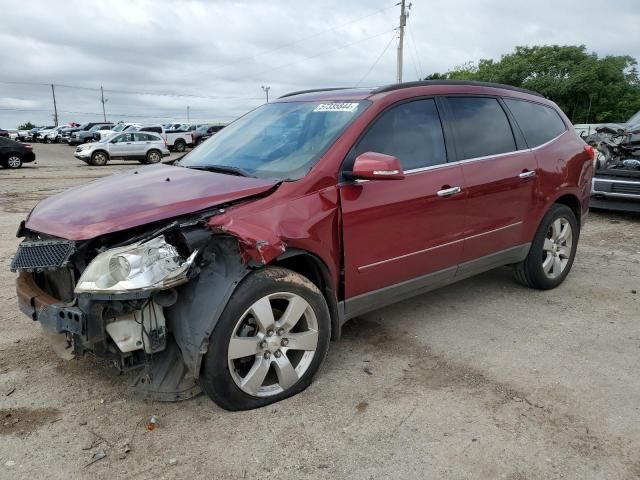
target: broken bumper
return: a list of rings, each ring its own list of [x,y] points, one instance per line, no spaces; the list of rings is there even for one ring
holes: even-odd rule
[[[20,310],[35,321],[39,321],[44,326],[57,333],[69,332],[74,334],[83,335],[86,331],[86,316],[79,308],[66,306],[40,289],[35,282],[32,275],[26,272],[20,272],[16,282],[16,291]]]
[[[144,398],[160,401],[175,401],[187,399],[199,394],[201,390],[186,366],[179,348],[171,337],[163,337],[161,348],[153,353],[153,364],[147,362],[147,354],[142,350],[126,352],[120,351],[116,345],[123,345],[110,335],[103,313],[107,308],[117,303],[111,296],[100,296],[82,295],[77,301],[77,306],[66,305],[43,291],[36,283],[31,273],[20,271],[16,283],[17,298],[20,310],[35,321],[39,322],[50,333],[58,333],[63,340],[67,339],[69,346],[63,356],[60,350],[54,346],[54,350],[64,358],[71,358],[72,354],[79,355],[89,352],[111,361],[118,368],[122,370],[130,368],[145,367],[132,386],[136,393]],[[144,300],[139,293],[129,300]],[[144,337],[148,343],[150,337]],[[150,300],[151,292],[146,297]]]

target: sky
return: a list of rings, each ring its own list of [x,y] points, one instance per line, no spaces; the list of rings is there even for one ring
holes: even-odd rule
[[[227,122],[266,101],[262,86],[269,86],[271,99],[295,90],[336,86],[374,86],[395,83],[399,8],[394,0],[237,1],[217,0],[162,0],[30,1],[0,0],[0,128],[16,128],[18,124],[29,120],[39,125],[52,124],[53,106],[50,83],[55,84],[60,123],[103,120],[100,86],[104,87],[107,120],[145,123],[187,120],[198,122]],[[600,55],[630,55],[640,60],[640,0],[610,0],[610,8],[601,0],[526,0],[413,0],[405,36],[403,81],[410,81],[482,58],[498,58],[518,45],[581,44]]]

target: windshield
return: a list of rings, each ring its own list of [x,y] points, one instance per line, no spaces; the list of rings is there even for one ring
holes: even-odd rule
[[[197,132],[202,133],[206,133],[209,127],[209,125],[202,125],[196,129]]]
[[[124,130],[127,126],[128,125],[122,124],[117,124],[112,130],[112,131],[117,132]]]
[[[353,103],[287,102],[266,104],[256,109],[232,123],[186,156],[178,164],[182,166],[196,168],[223,166],[240,169],[254,177],[284,180],[295,180],[303,177],[317,161],[324,152],[352,121],[366,109],[370,102],[362,101]]]
[[[640,124],[640,111],[638,111],[629,119],[627,123],[630,125]]]

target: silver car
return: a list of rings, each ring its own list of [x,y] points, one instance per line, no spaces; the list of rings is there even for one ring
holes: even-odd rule
[[[97,142],[89,143],[78,146],[75,152],[75,157],[89,164],[97,166],[105,165],[108,161],[113,159],[134,160],[144,164],[156,163],[160,162],[163,157],[171,155],[164,141],[159,135],[149,132],[127,132],[111,136],[106,139]]]

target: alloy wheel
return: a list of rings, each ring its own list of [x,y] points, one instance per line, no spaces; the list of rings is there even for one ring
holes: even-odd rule
[[[22,165],[22,161],[20,157],[16,155],[11,155],[7,160],[7,165],[11,168],[18,168]]]
[[[234,381],[241,390],[250,395],[260,397],[276,395],[293,387],[309,368],[316,353],[318,341],[318,321],[312,308],[306,300],[300,296],[289,292],[279,292],[262,297],[249,307],[236,324],[229,342],[227,358],[229,370]]]
[[[553,221],[549,227],[543,245],[543,252],[544,254],[542,266],[545,274],[548,278],[556,278],[564,272],[571,256],[573,243],[573,231],[571,225],[567,219],[560,217]]]

